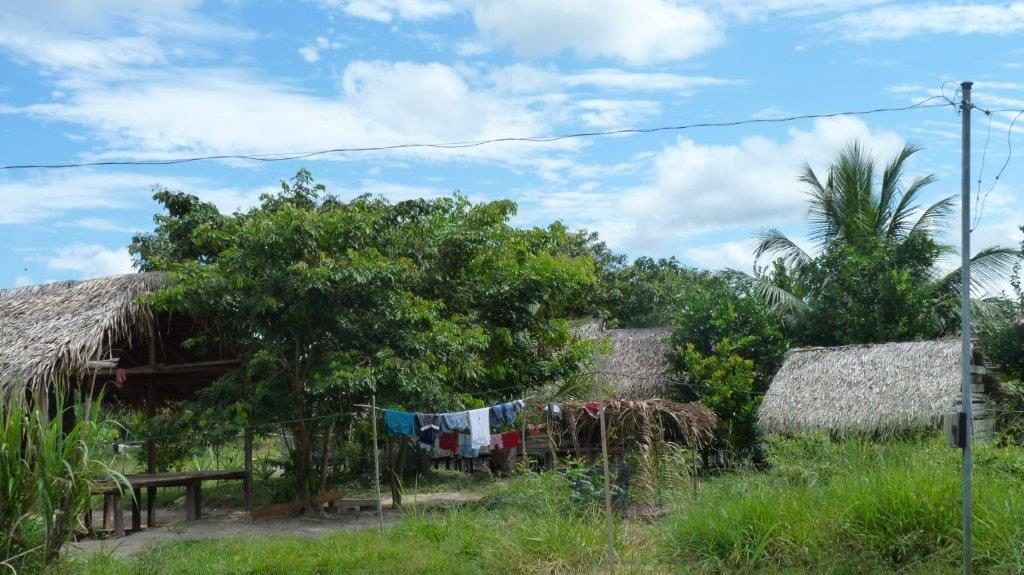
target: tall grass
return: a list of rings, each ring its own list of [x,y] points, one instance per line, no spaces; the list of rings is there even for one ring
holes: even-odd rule
[[[937,441],[877,443],[850,440],[834,444],[821,436],[776,442],[771,452],[775,467],[769,473],[747,473],[721,479],[695,498],[677,497],[674,514],[665,522],[662,552],[671,559],[691,562],[707,572],[766,572],[791,569],[828,573],[954,572],[961,552],[960,454]],[[1018,450],[981,446],[975,480],[975,564],[988,572],[1018,573],[1024,568],[1019,542],[1024,535],[1024,502],[1021,478],[1010,471],[1022,457]]]
[[[14,396],[0,404],[0,548],[5,562],[17,557],[21,565],[53,561],[58,558],[62,547],[74,534],[86,510],[90,508],[90,487],[102,473],[113,480],[123,482],[123,478],[94,456],[94,449],[103,433],[104,424],[99,409],[84,405],[68,406],[59,394],[54,412],[47,418],[38,408],[47,397],[38,393],[30,397]],[[63,430],[63,416],[69,410],[75,412],[75,424]]]

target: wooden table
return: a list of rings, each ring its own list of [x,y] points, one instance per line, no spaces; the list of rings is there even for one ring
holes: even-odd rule
[[[201,486],[203,481],[226,480],[244,480],[248,477],[245,471],[212,470],[212,471],[153,473],[125,475],[134,496],[132,501],[131,530],[136,531],[141,530],[141,492],[142,488],[175,487],[186,487],[186,521],[200,519],[202,514],[201,509],[202,501]],[[112,510],[115,536],[125,536],[122,489],[112,481],[108,486],[101,486],[98,492],[104,495],[103,521],[106,526],[108,510]],[[155,514],[150,506],[151,512],[147,514],[147,523],[149,527],[155,527]],[[91,525],[91,509],[86,518],[86,526]]]

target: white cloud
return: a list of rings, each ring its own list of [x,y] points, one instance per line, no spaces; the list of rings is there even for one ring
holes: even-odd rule
[[[656,115],[660,112],[660,105],[657,101],[643,100],[623,100],[589,99],[580,101],[578,105],[582,112],[579,117],[585,126],[600,129],[615,129],[636,126],[639,122]]]
[[[591,0],[587,2],[576,0],[480,0],[474,6],[473,15],[478,31],[484,40],[497,44],[509,44],[519,53],[532,56],[553,54],[570,49],[583,57],[613,57],[635,64],[685,59],[701,53],[722,41],[723,33],[720,25],[703,9],[671,0]]]
[[[298,50],[299,53],[307,63],[315,63],[320,60],[320,56],[319,52],[317,48],[313,46],[305,46]]]
[[[728,268],[751,272],[754,261],[753,252],[756,245],[756,240],[737,240],[699,246],[683,248],[681,254],[683,260],[704,269],[717,270]]]
[[[861,41],[880,40],[896,40],[919,34],[951,34],[955,35],[978,34],[1009,35],[1024,30],[1024,2],[1013,2],[1006,4],[938,4],[886,5],[864,11],[845,14],[822,25],[827,29],[837,32],[849,39]]]
[[[31,277],[24,275],[15,276],[12,287],[16,288],[30,286],[35,284]]]
[[[276,187],[271,186],[254,190],[243,190],[215,186],[201,178],[184,178],[167,175],[145,175],[121,172],[80,172],[53,172],[31,175],[18,179],[0,180],[0,226],[48,221],[65,215],[87,211],[107,215],[82,217],[65,224],[100,231],[133,231],[116,222],[116,213],[145,206],[158,207],[151,200],[153,186],[158,184],[164,187],[193,194],[205,201],[213,202],[221,211],[228,212],[254,205],[260,193],[277,191]]]
[[[696,235],[721,231],[751,233],[761,227],[795,224],[803,220],[806,209],[805,189],[796,179],[805,160],[820,172],[835,154],[852,139],[858,139],[869,145],[878,157],[889,157],[904,144],[895,133],[871,131],[861,119],[851,118],[818,119],[807,131],[791,127],[784,139],[778,140],[758,136],[745,138],[732,145],[703,144],[682,137],[653,157],[649,183],[631,188],[610,190],[599,187],[535,194],[528,198],[530,209],[538,214],[556,214],[574,225],[597,230],[613,247],[636,254],[684,253]],[[693,252],[686,255],[694,261],[710,261],[710,252]],[[729,245],[732,261],[736,264],[739,252],[737,245]]]
[[[345,46],[341,41],[332,41],[322,36],[317,36],[313,43],[299,49],[298,51],[305,61],[309,63],[317,63],[321,58],[321,51],[336,50]]]
[[[351,16],[386,23],[398,18],[415,21],[431,19],[454,14],[458,9],[454,2],[443,0],[322,0],[320,4],[333,9],[340,9]]]
[[[50,270],[76,273],[83,278],[89,278],[133,272],[131,256],[126,248],[109,249],[99,244],[90,244],[79,243],[60,248],[53,255],[44,258],[47,266]]]

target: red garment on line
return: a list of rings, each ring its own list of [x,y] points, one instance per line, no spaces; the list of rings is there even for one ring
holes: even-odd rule
[[[439,444],[440,449],[448,451],[457,452],[459,447],[458,442],[458,437],[457,433],[451,432],[447,432],[440,435]]]
[[[541,428],[540,426],[530,426],[528,429],[528,433],[532,436],[536,436],[540,434]]]
[[[518,447],[521,443],[521,437],[520,432],[514,431],[509,431],[501,434],[501,444],[503,448],[508,449]]]

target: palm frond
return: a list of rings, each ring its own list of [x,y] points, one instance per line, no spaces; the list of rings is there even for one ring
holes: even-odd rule
[[[921,149],[917,146],[906,144],[890,162],[883,171],[875,228],[879,234],[887,232],[891,235],[893,228],[891,224],[894,215],[898,214],[898,211],[894,211],[892,205],[894,200],[900,192],[900,184],[904,170],[904,163],[914,154]]]
[[[907,235],[922,231],[934,234],[937,230],[941,229],[941,223],[952,215],[955,209],[956,195],[951,195],[936,202],[927,208],[913,225]]]
[[[718,275],[737,288],[741,289],[762,300],[774,311],[786,317],[796,317],[807,309],[807,304],[799,297],[772,282],[771,277],[762,275],[754,276],[732,268],[720,271]]]
[[[1019,249],[997,246],[983,248],[976,255],[971,258],[971,292],[978,294],[990,294],[997,293],[1012,272],[1014,265],[1021,259],[1021,253]],[[936,281],[936,292],[946,295],[959,293],[961,279],[961,268],[957,268]]]
[[[755,259],[759,259],[766,254],[773,254],[781,257],[787,268],[798,269],[811,261],[811,257],[800,247],[777,228],[772,228],[764,231],[757,235],[758,244],[754,251]]]

